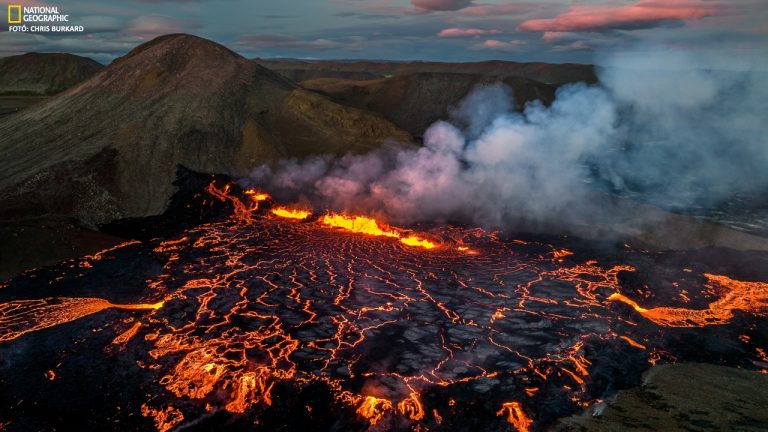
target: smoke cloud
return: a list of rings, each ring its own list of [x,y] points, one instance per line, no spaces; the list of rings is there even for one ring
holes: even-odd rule
[[[720,63],[713,58],[701,59],[679,50],[645,50],[603,58],[597,85],[573,84],[561,87],[550,107],[537,101],[529,104],[520,112],[513,111],[511,89],[500,85],[480,86],[452,110],[449,121],[438,121],[425,132],[423,148],[388,147],[363,155],[281,162],[277,167],[263,166],[254,171],[249,181],[268,190],[281,200],[308,200],[315,208],[373,214],[394,223],[406,224],[424,221],[455,221],[502,228],[518,220],[557,219],[606,213],[593,199],[596,189],[630,192],[654,200],[666,200],[682,207],[715,202],[736,194],[764,190],[768,185],[768,144],[765,139],[768,90],[765,73],[739,63],[740,71],[726,70],[736,62]]]

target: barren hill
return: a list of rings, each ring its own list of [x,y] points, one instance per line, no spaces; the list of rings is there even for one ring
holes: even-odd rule
[[[71,87],[98,73],[104,66],[89,58],[69,54],[53,53],[28,53],[22,55],[0,58],[0,95],[50,95],[58,93]]]
[[[553,100],[555,88],[546,84],[523,78],[485,76],[481,75],[437,73],[419,73],[391,77],[376,80],[358,81],[325,78],[300,82],[303,87],[323,93],[344,104],[372,111],[378,113],[415,136],[420,136],[430,124],[437,120],[446,118],[451,107],[457,104],[476,87],[484,84],[503,83],[512,88],[515,106],[522,107],[527,102],[538,99],[548,104]]]
[[[69,215],[93,223],[162,213],[174,191],[172,184],[178,164],[199,172],[222,173],[237,176],[245,174],[258,165],[278,158],[366,151],[390,140],[405,142],[411,140],[408,134],[377,115],[339,105],[316,93],[304,90],[282,77],[213,42],[193,36],[179,34],[162,36],[138,47],[83,83],[45,102],[0,120],[0,216]]]
[[[312,61],[285,59],[253,59],[258,63],[284,75],[302,80],[326,77],[335,78],[360,79],[354,76],[343,76],[339,74],[366,73],[382,77],[418,73],[456,73],[491,76],[527,78],[553,85],[557,85],[580,81],[591,83],[597,80],[593,66],[578,64],[525,63],[495,60],[489,61],[461,63],[428,62],[420,61],[403,62],[389,61],[336,61],[332,60]]]

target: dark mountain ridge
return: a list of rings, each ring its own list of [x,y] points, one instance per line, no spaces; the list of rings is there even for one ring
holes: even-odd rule
[[[162,213],[174,191],[172,184],[178,165],[200,172],[243,176],[257,166],[285,157],[302,157],[314,154],[338,154],[367,151],[389,141],[408,142],[410,135],[377,115],[339,105],[327,98],[309,91],[213,42],[190,35],[177,34],[160,37],[136,48],[88,80],[46,101],[0,120],[0,216],[9,217],[44,215],[72,216],[90,223],[100,223],[126,217],[139,217]]]
[[[71,54],[57,53],[33,53],[0,58],[0,95],[27,95],[44,96],[56,94],[73,86],[98,73],[104,66],[92,59]]]

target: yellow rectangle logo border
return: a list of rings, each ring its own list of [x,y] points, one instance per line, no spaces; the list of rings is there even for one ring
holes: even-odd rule
[[[10,5],[9,3],[8,8],[8,24],[21,24],[22,22],[22,9],[21,5]],[[15,10],[14,9],[18,12],[16,21],[12,19],[12,10]]]

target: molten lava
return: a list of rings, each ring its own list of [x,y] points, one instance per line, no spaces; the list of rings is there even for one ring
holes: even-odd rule
[[[514,401],[512,402],[508,402],[503,404],[501,409],[497,413],[498,416],[506,416],[507,421],[519,432],[529,432],[533,422],[525,413],[520,403]]]
[[[96,298],[48,298],[39,300],[21,300],[0,304],[0,342],[15,339],[27,333],[40,330],[72,321],[112,308],[130,310],[159,310],[163,305],[163,301],[152,304],[131,304],[123,305],[113,304],[104,299]]]
[[[16,278],[0,288],[0,354],[22,355],[26,348],[57,337],[61,340],[55,359],[40,366],[39,381],[51,386],[81,377],[83,364],[67,360],[79,352],[88,364],[103,362],[104,371],[79,382],[99,388],[120,384],[142,399],[132,406],[107,398],[121,408],[110,411],[103,429],[139,429],[150,427],[165,431],[220,415],[227,419],[245,418],[266,430],[321,424],[316,428],[359,429],[363,421],[379,430],[449,430],[494,429],[504,420],[520,432],[549,426],[555,416],[570,413],[605,397],[611,390],[637,384],[643,371],[656,362],[700,360],[712,349],[714,362],[759,370],[767,355],[756,336],[768,315],[768,284],[712,275],[703,265],[688,262],[666,270],[675,283],[658,288],[657,256],[638,251],[594,256],[570,243],[557,244],[533,238],[513,239],[478,229],[444,226],[417,233],[384,224],[370,217],[329,214],[316,219],[308,212],[277,206],[268,195],[254,190],[236,193],[235,186],[212,184],[207,188],[215,203],[227,203],[233,213],[165,239],[130,242],[94,255]],[[35,412],[50,399],[39,396],[46,386],[15,397],[25,386],[6,386],[4,406],[15,413]],[[678,327],[685,327],[702,345],[683,348]],[[89,296],[101,290],[128,299],[124,305]],[[9,367],[0,369],[0,382],[10,382]],[[715,338],[701,326],[722,325]],[[135,375],[115,370],[114,364],[135,368]],[[681,301],[706,308],[669,307]],[[732,319],[737,310],[745,319]]]
[[[269,194],[257,191],[258,190],[252,189],[246,189],[243,193],[247,196],[252,200],[257,202],[264,201],[271,198]]]
[[[395,231],[380,227],[378,222],[372,218],[361,216],[349,216],[337,214],[327,214],[321,220],[323,223],[331,227],[342,228],[351,232],[365,234],[375,236],[381,236],[399,238],[400,234]]]
[[[306,210],[296,209],[284,207],[276,207],[271,209],[271,213],[277,216],[290,219],[297,219],[302,220],[308,218],[312,213]]]
[[[432,249],[436,247],[436,244],[428,240],[419,237],[414,235],[409,236],[400,238],[401,243],[410,246],[417,247],[421,247],[427,249]]]
[[[368,420],[373,425],[379,422],[387,412],[393,409],[391,401],[371,396],[366,396],[360,406],[358,407],[357,412],[360,416]]]
[[[433,242],[414,234],[403,237],[398,230],[386,227],[381,227],[379,222],[372,218],[361,216],[350,216],[335,214],[329,214],[322,217],[322,223],[332,227],[341,228],[352,232],[376,236],[380,236],[398,238],[400,242],[408,246],[425,248],[426,249],[434,249],[437,245]]]
[[[708,310],[697,310],[684,308],[662,307],[647,309],[640,306],[634,301],[621,294],[617,293],[610,295],[608,299],[622,302],[630,306],[644,317],[659,325],[669,327],[702,327],[702,326],[728,323],[733,317],[734,311],[740,310],[758,316],[768,316],[768,283],[760,282],[748,282],[735,280],[728,277],[709,274],[704,274],[710,286],[717,285],[723,293],[721,297],[709,304]]]

